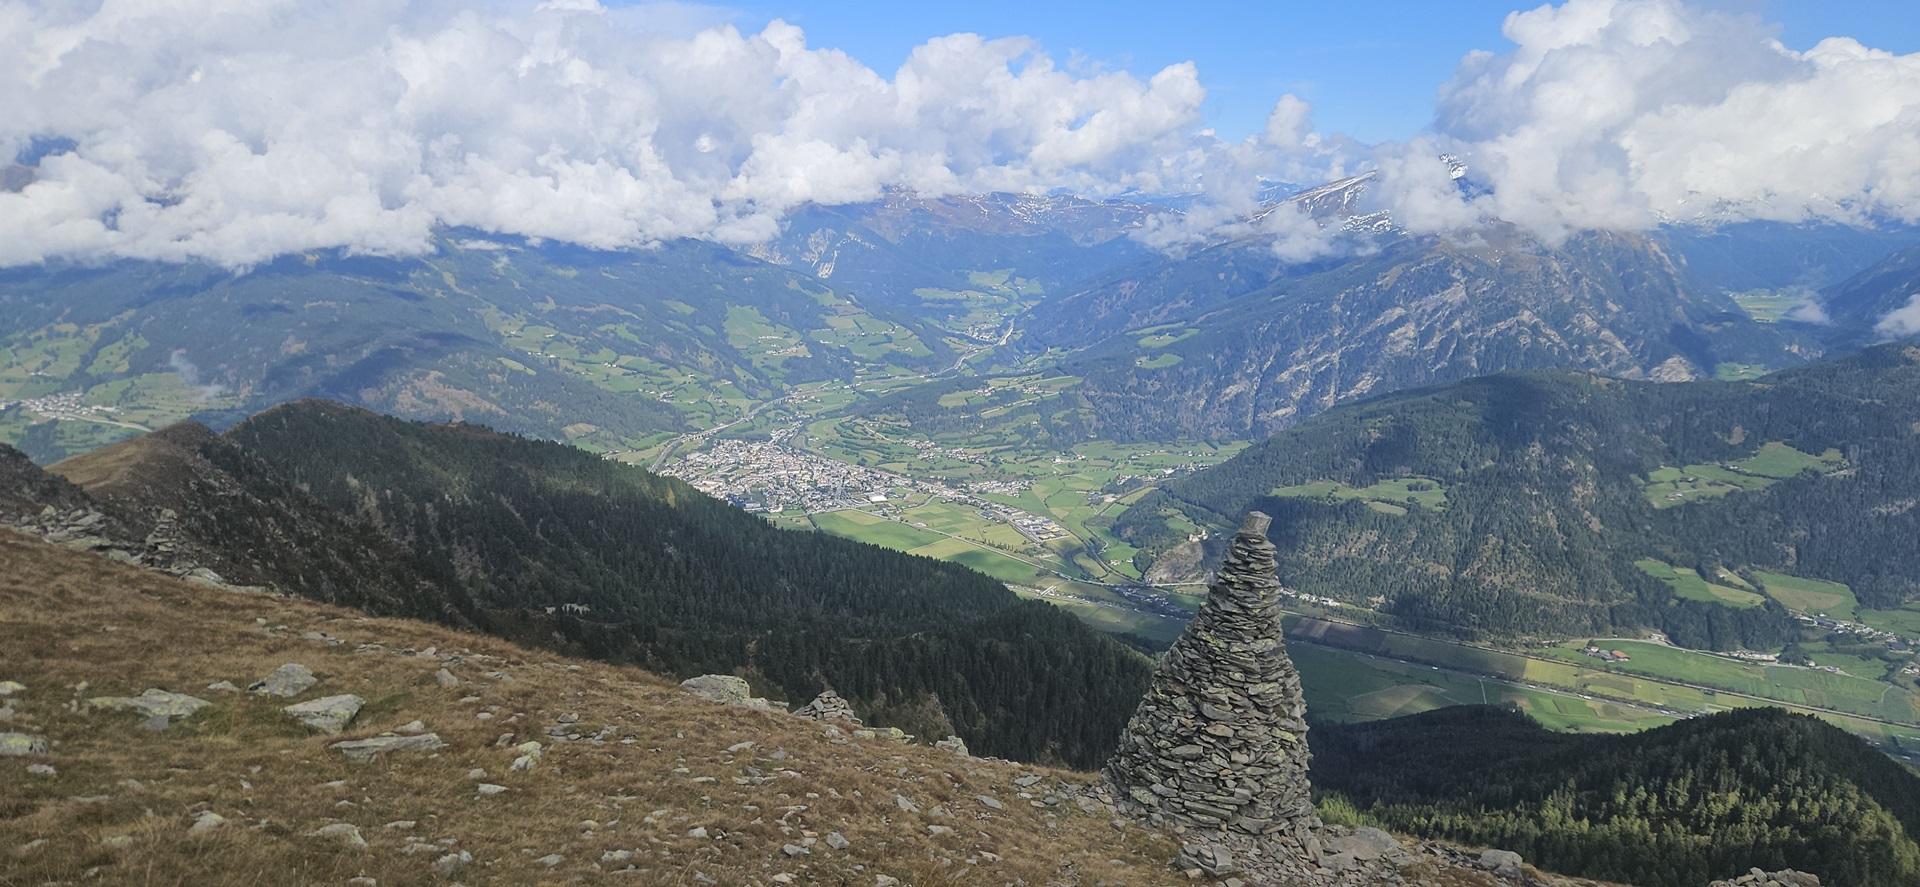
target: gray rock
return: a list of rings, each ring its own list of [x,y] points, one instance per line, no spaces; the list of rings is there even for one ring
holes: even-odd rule
[[[190,834],[203,833],[217,829],[226,824],[226,818],[211,811],[202,811],[196,815],[188,830]]]
[[[392,732],[403,734],[419,734],[427,732],[427,728],[423,721],[416,719],[405,724],[395,727]]]
[[[236,685],[229,681],[222,680],[207,684],[206,690],[220,692],[231,692],[235,693],[240,692],[240,688]]]
[[[997,799],[986,795],[976,795],[976,801],[989,809],[997,811],[1004,810],[1005,808],[1004,804]]]
[[[1370,827],[1356,827],[1349,835],[1328,837],[1324,850],[1333,857],[1345,856],[1349,860],[1363,863],[1383,858],[1395,862],[1406,859],[1407,854],[1393,836],[1379,829]]]
[[[425,733],[401,735],[384,735],[365,739],[336,742],[329,746],[350,760],[363,762],[372,760],[380,755],[392,752],[424,752],[445,748],[446,744],[434,733]]]
[[[26,686],[16,681],[10,680],[0,681],[0,697],[9,697],[27,690]]]
[[[17,757],[48,754],[49,746],[44,738],[27,734],[14,732],[0,732],[0,756]]]
[[[460,679],[448,670],[448,669],[442,668],[435,673],[435,679],[438,685],[444,688],[449,688],[454,687],[460,684]]]
[[[309,668],[299,663],[286,663],[277,668],[266,677],[249,686],[249,691],[256,694],[276,696],[286,698],[297,696],[317,684],[318,680]]]
[[[782,850],[783,854],[790,858],[795,858],[810,855],[810,850],[802,846],[790,843],[783,845]]]
[[[30,775],[45,777],[52,777],[57,775],[57,771],[52,765],[41,763],[27,765],[26,772]]]
[[[1225,846],[1202,844],[1185,845],[1174,862],[1175,867],[1183,870],[1190,869],[1197,869],[1210,876],[1217,877],[1238,873],[1241,869],[1230,851]]]
[[[529,741],[514,747],[519,754],[510,765],[509,770],[515,772],[525,772],[534,769],[543,757],[544,751],[542,744],[537,741]]]
[[[836,831],[828,833],[825,837],[825,843],[831,848],[835,850],[846,850],[850,845],[850,841],[841,833]]]
[[[432,866],[435,872],[443,877],[450,877],[473,861],[473,856],[469,851],[462,850],[448,853],[436,859]]]
[[[326,734],[337,734],[343,731],[364,704],[364,700],[356,695],[345,694],[320,698],[284,707],[281,711],[311,729]]]
[[[935,747],[963,756],[968,756],[970,752],[964,740],[956,736],[950,736],[945,739],[934,742]]]
[[[564,861],[564,857],[559,854],[549,854],[534,860],[535,864],[545,867],[551,868],[559,865]]]
[[[1517,853],[1505,850],[1489,849],[1480,854],[1477,863],[1480,867],[1503,877],[1518,877],[1521,873],[1522,857]]]
[[[776,706],[764,698],[752,697],[750,687],[744,679],[730,675],[704,675],[682,681],[680,687],[697,696],[711,701],[763,710],[770,710]]]
[[[157,733],[167,731],[171,725],[171,719],[165,714],[156,714],[143,719],[139,726],[144,731]]]
[[[96,708],[120,711],[132,711],[144,717],[164,716],[170,718],[185,718],[210,705],[208,701],[187,695],[153,688],[149,688],[136,697],[95,697],[88,700],[88,704]]]
[[[309,833],[309,836],[335,840],[352,849],[365,849],[368,845],[362,836],[358,827],[349,823],[332,823]]]
[[[476,787],[479,796],[484,797],[496,796],[507,791],[507,787],[496,784],[482,783]]]
[[[1821,887],[1821,882],[1817,875],[1789,869],[1773,872],[1767,872],[1758,868],[1753,868],[1748,873],[1732,879],[1713,881],[1709,887]]]

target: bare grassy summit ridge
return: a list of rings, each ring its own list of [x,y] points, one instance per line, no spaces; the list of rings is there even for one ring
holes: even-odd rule
[[[974,758],[783,712],[714,704],[637,669],[569,658],[427,623],[378,617],[294,598],[208,587],[0,530],[0,648],[6,649],[6,728],[45,743],[0,760],[0,883],[311,884],[562,883],[614,875],[634,884],[1166,884],[1187,882],[1177,837],[1115,816],[1092,775]],[[1400,883],[1455,885],[1529,882],[1450,863],[1433,847],[1397,849],[1414,857]],[[95,696],[136,698],[149,688],[209,703],[158,726],[139,713],[89,705]],[[314,731],[285,709],[346,694],[363,702],[339,735]],[[1314,883],[1221,876],[1242,883]],[[294,685],[293,697],[263,692]]]
[[[374,618],[333,606],[191,584],[0,530],[0,648],[8,651],[4,678],[20,683],[6,728],[46,739],[46,753],[0,760],[0,883],[76,882],[342,884],[361,876],[383,883],[560,883],[624,870],[633,884],[757,884],[1168,883],[1177,844],[1149,828],[1115,827],[1106,811],[1085,812],[1062,791],[1088,786],[1091,776],[971,758],[882,738],[859,740],[848,729],[795,716],[713,704],[638,669],[570,659],[421,622]],[[194,696],[212,704],[151,733],[138,713],[102,710],[84,703],[95,695],[137,696],[149,687]],[[289,703],[354,693],[365,701],[343,734],[316,734],[282,712]],[[242,689],[290,661],[306,665],[320,681],[293,699],[208,686],[223,682]],[[367,741],[417,735],[428,730],[445,748],[402,748],[351,760]]]

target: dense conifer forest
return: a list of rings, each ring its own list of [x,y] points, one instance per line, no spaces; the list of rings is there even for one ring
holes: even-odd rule
[[[1399,831],[1513,850],[1544,869],[1654,887],[1692,887],[1745,872],[1750,867],[1810,870],[1832,885],[1920,884],[1920,779],[1855,736],[1815,719],[1769,708],[1735,710],[1626,736],[1554,734],[1513,710],[1469,705],[1381,722],[1315,728],[1309,735],[1315,755],[1313,777],[1323,805]]]

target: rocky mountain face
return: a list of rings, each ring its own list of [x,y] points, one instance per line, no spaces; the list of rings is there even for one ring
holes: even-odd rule
[[[779,697],[805,699],[830,686],[842,692],[865,720],[935,738],[958,734],[969,746],[1008,757],[1091,763],[1105,756],[1147,674],[1145,660],[1049,605],[1022,601],[996,582],[960,567],[819,534],[784,531],[672,480],[574,449],[472,427],[415,424],[325,402],[298,402],[252,418],[222,436],[188,425],[59,463],[50,470],[75,484],[35,476],[17,453],[9,462],[36,488],[64,497],[42,501],[16,491],[12,522],[212,583],[262,586],[386,614],[430,618],[580,655],[640,664],[674,675],[738,672]],[[1031,669],[1042,676],[1039,690],[1000,677]]]
[[[1819,303],[1833,326],[1835,335],[1845,341],[1868,342],[1911,337],[1920,332],[1920,308],[1915,307],[1920,296],[1920,245],[1896,253],[1822,292]]]
[[[1100,433],[1122,438],[1265,435],[1348,399],[1509,369],[1570,366],[1634,378],[1677,380],[1711,376],[1722,363],[1790,363],[1811,349],[1790,331],[1755,323],[1721,292],[1697,292],[1688,283],[1684,267],[1652,237],[1590,233],[1550,247],[1512,229],[1485,230],[1475,241],[1387,235],[1373,254],[1289,265],[1255,241],[1223,244],[1182,260],[1152,265],[1104,280],[1034,309],[1025,341],[1030,348],[1077,349],[1069,365],[1086,379],[1080,391],[1110,423]]]

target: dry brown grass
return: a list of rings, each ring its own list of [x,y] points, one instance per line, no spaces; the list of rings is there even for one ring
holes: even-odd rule
[[[645,672],[524,649],[490,638],[296,600],[204,588],[0,531],[0,677],[27,684],[5,729],[44,735],[55,743],[45,759],[0,758],[0,883],[339,884],[363,875],[386,885],[440,882],[431,864],[445,849],[408,855],[401,849],[415,840],[471,852],[476,860],[455,877],[467,883],[562,883],[602,878],[631,884],[763,884],[784,871],[801,884],[872,884],[880,873],[914,884],[1162,884],[1183,881],[1167,865],[1177,846],[1164,835],[1081,813],[1069,802],[1050,808],[1031,807],[1011,781],[1026,773],[1079,782],[1090,776],[977,760],[885,741],[830,740],[823,726],[784,714],[743,711],[699,701]],[[368,737],[418,717],[450,745],[443,751],[351,764],[278,712],[287,701],[205,690],[215,680],[244,686],[285,662],[303,662],[323,678],[300,699],[350,692],[369,700],[345,738]],[[132,714],[92,710],[75,700],[98,695],[133,695],[151,686],[192,694],[216,704],[160,734],[144,732]],[[501,733],[549,743],[543,761],[532,773],[509,773],[514,751],[494,745]],[[458,688],[437,686],[438,660],[402,653],[430,647],[463,653]],[[551,741],[544,731],[566,713],[578,713],[580,734],[614,728],[603,743]],[[355,851],[308,833],[335,821],[357,825],[370,847]],[[201,809],[227,817],[223,828],[190,838],[187,828]],[[603,852],[633,850],[634,873],[614,876]],[[471,768],[510,791],[478,798]],[[781,848],[811,839],[811,855],[793,860]],[[823,838],[837,830],[852,843],[844,852],[830,849]],[[990,811],[973,799],[983,793],[999,798],[1006,810]],[[750,767],[771,778],[764,784],[738,784]],[[28,775],[34,762],[53,764],[57,776]],[[894,795],[911,798],[920,812],[902,812]],[[302,639],[308,631],[324,632],[342,643]],[[564,860],[549,868],[535,860],[557,852]],[[410,831],[383,827],[401,819],[418,823]]]

